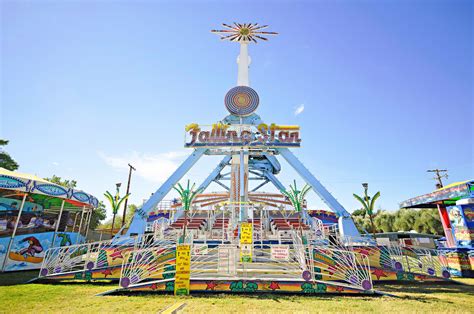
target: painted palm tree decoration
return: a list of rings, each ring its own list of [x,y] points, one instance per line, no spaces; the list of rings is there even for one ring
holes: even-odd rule
[[[369,216],[372,228],[372,232],[375,240],[375,228],[373,220],[373,213],[375,201],[380,197],[380,192],[375,193],[373,197],[371,198],[368,194],[368,183],[363,183],[362,185],[364,188],[364,197],[362,197],[354,193],[353,196],[362,204],[363,208]]]
[[[112,207],[113,217],[111,229],[111,233],[113,232],[115,221],[116,216],[122,204],[130,195],[130,193],[121,198],[119,194],[119,186],[117,186],[117,191],[115,196],[114,196],[108,191],[105,192],[104,195],[107,199]]]
[[[293,187],[290,183],[290,189],[285,191],[286,190],[281,190],[281,193],[287,197],[291,203],[294,209],[297,213],[299,213],[298,217],[299,223],[299,228],[301,236],[302,237],[301,214],[304,206],[305,198],[306,194],[311,190],[311,185],[310,187],[307,183],[302,190],[298,190],[296,183],[295,179]]]
[[[178,193],[180,195],[182,207],[184,211],[184,215],[185,221],[183,231],[183,241],[185,240],[187,225],[187,220],[188,212],[191,207],[193,201],[197,195],[198,194],[203,190],[201,189],[194,190],[195,186],[194,182],[190,188],[190,182],[188,179],[186,188],[185,188],[179,183],[175,186],[173,187]]]

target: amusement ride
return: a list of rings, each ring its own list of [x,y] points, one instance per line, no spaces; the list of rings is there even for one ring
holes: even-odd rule
[[[136,212],[128,229],[121,230],[111,240],[51,247],[44,254],[38,279],[42,281],[71,280],[116,280],[119,286],[108,293],[132,291],[150,291],[186,294],[197,292],[283,292],[313,294],[322,293],[377,294],[372,282],[382,280],[397,280],[442,281],[450,278],[447,260],[437,250],[420,247],[408,248],[393,244],[379,244],[373,237],[360,235],[349,213],[296,157],[291,149],[299,148],[302,140],[299,126],[267,123],[256,112],[260,102],[258,94],[249,84],[250,57],[248,51],[250,44],[265,41],[278,33],[266,31],[268,26],[255,23],[223,24],[224,29],[211,31],[222,39],[240,44],[237,85],[229,90],[223,100],[229,115],[209,126],[192,123],[185,126],[185,147],[192,149],[191,154]],[[223,158],[199,186],[178,183],[199,159],[211,155],[218,155]],[[289,190],[277,179],[282,167],[278,158],[283,158],[301,177],[307,185],[299,187],[294,183]],[[331,211],[310,211],[305,198],[305,194],[313,190],[324,202]],[[181,198],[173,200],[164,199],[174,187],[179,193]],[[224,191],[214,192],[206,191],[212,181],[222,187]],[[276,193],[262,192],[261,188],[270,183],[277,189]],[[249,180],[261,182],[251,190]]]

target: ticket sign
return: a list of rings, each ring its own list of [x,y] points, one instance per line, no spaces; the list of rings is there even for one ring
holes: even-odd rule
[[[176,253],[176,270],[174,290],[174,295],[188,295],[190,288],[190,272],[191,252],[190,245],[178,245]]]
[[[289,246],[287,245],[272,245],[271,248],[271,259],[281,261],[288,261],[289,259]]]

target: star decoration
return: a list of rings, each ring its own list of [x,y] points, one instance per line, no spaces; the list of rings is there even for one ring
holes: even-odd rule
[[[376,269],[371,273],[377,277],[377,280],[380,280],[380,277],[388,277],[384,272],[382,269]]]
[[[212,281],[210,281],[206,282],[207,285],[206,290],[214,290],[214,289],[218,284],[216,282]]]
[[[121,251],[119,250],[116,251],[112,254],[109,256],[113,258],[111,259],[114,260],[118,258],[122,258],[123,260],[123,256]]]
[[[211,32],[216,33],[220,35],[221,40],[226,40],[240,42],[252,42],[257,43],[257,39],[266,41],[269,39],[262,35],[276,35],[279,33],[273,32],[261,31],[269,26],[267,25],[263,25],[261,26],[257,23],[238,23],[234,22],[232,26],[224,23],[222,25],[226,28],[221,30],[211,30]]]
[[[151,290],[157,290],[158,288],[156,283],[153,283],[150,287]]]
[[[273,291],[277,290],[275,289],[280,289],[279,284],[276,282],[272,281],[268,288],[272,290]]]
[[[343,292],[344,291],[344,287],[340,286],[337,286],[335,290],[338,292]]]
[[[100,273],[104,274],[104,276],[106,279],[108,275],[112,275],[112,271],[109,269],[105,269]]]

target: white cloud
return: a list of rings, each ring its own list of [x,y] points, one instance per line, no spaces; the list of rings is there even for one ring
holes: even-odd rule
[[[136,169],[135,174],[151,182],[158,183],[164,182],[180,164],[182,157],[186,156],[190,153],[186,151],[179,151],[177,152],[171,152],[160,154],[151,154],[135,152],[124,156],[111,156],[104,154],[106,153],[99,152],[99,156],[104,160],[106,164],[115,169],[129,171],[128,163],[132,164]]]
[[[57,166],[59,166],[59,162],[55,161],[54,162],[53,160],[52,165]]]
[[[297,106],[294,112],[294,115],[297,116],[301,114],[304,110],[305,109],[305,105],[304,104],[300,104],[302,105]]]

